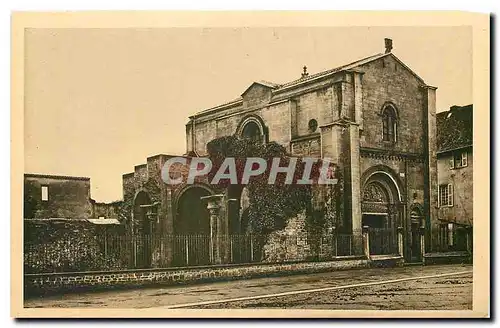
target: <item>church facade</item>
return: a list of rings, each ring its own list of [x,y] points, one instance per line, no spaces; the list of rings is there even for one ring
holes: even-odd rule
[[[402,230],[405,261],[420,261],[422,256],[422,239],[430,249],[429,233],[437,224],[436,106],[436,88],[428,84],[392,53],[392,40],[385,38],[385,52],[316,74],[308,74],[306,68],[297,80],[282,84],[260,81],[254,82],[235,100],[201,111],[190,117],[186,127],[186,157],[207,156],[206,144],[216,138],[233,135],[255,139],[264,143],[274,141],[286,147],[291,155],[326,158],[337,164],[343,177],[343,217],[337,228],[346,233],[361,234],[363,228]],[[229,192],[214,189],[203,181],[190,185],[167,186],[161,180],[161,166],[172,156],[158,155],[147,159],[147,164],[136,166],[134,172],[123,175],[124,201],[125,210],[131,213],[136,230],[164,233],[188,233],[198,225],[197,231],[210,231],[203,218],[210,216],[200,199],[212,195]],[[159,255],[158,266],[168,265],[173,259]],[[240,195],[239,208],[243,207],[244,195]],[[420,237],[423,232],[427,238]]]

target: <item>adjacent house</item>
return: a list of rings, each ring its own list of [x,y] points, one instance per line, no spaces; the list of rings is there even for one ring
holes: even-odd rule
[[[119,202],[109,203],[97,203],[91,198],[90,187],[90,178],[84,177],[39,174],[24,174],[24,220],[41,220],[62,221],[67,220],[71,221],[84,220],[94,223],[105,224],[119,224]]]
[[[473,104],[464,106],[453,106],[447,111],[437,113],[437,136],[438,150],[437,154],[438,170],[438,186],[439,190],[438,197],[438,211],[439,229],[433,236],[441,250],[464,250],[471,241],[467,241],[467,235],[473,235],[469,232],[473,225]]]

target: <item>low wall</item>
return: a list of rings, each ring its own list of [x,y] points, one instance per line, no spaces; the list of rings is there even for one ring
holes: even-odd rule
[[[404,265],[404,258],[398,255],[374,255],[370,256],[370,263],[371,267],[400,267]]]
[[[435,253],[426,253],[424,256],[424,261],[426,265],[439,264],[455,264],[472,263],[473,258],[471,253],[465,252],[437,252]]]
[[[226,265],[198,267],[129,270],[97,272],[54,273],[38,274],[24,274],[24,285],[25,297],[50,293],[59,293],[112,288],[127,288],[157,285],[168,285],[204,282],[220,280],[243,279],[247,278],[320,272],[370,267],[370,261],[363,256],[339,258],[333,261],[319,262],[307,262],[260,264]]]

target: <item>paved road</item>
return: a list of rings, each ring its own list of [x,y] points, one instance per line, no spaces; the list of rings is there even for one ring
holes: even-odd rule
[[[25,307],[76,307],[141,308],[280,308],[364,310],[378,309],[389,310],[403,310],[407,309],[420,310],[461,310],[472,309],[472,265],[441,265],[423,267],[417,266],[394,268],[381,268],[341,271],[283,277],[265,278],[184,286],[174,286],[156,287],[131,290],[92,292],[29,299],[25,301]]]

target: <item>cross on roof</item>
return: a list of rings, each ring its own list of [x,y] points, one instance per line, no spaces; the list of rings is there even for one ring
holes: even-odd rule
[[[308,76],[310,74],[308,73],[307,72],[307,66],[304,65],[303,67],[303,71],[302,76],[303,78]]]

